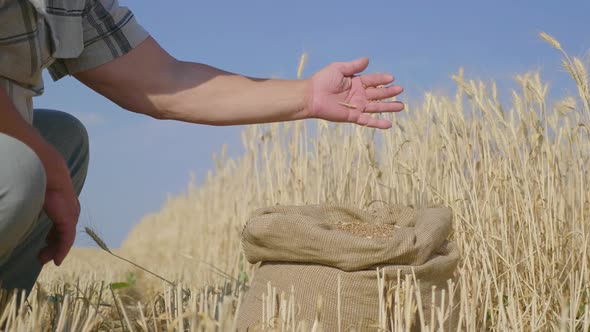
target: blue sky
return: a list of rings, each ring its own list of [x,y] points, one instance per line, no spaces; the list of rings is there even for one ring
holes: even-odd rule
[[[559,55],[537,37],[540,30],[555,35],[571,55],[586,56],[590,46],[590,1],[355,1],[342,0],[258,1],[182,0],[156,1],[121,0],[121,4],[132,9],[139,21],[163,47],[178,58],[207,64],[249,76],[295,78],[300,53],[307,51],[309,58],[304,77],[330,63],[367,56],[372,60],[367,72],[388,72],[394,74],[397,82],[405,87],[403,101],[416,101],[427,91],[451,93],[455,90],[450,78],[462,65],[468,77],[498,80],[499,87],[510,87],[514,74],[536,69],[541,70],[542,77],[550,82],[554,97],[562,95],[572,88],[566,75],[559,65]],[[193,172],[200,181],[212,166],[212,155],[226,143],[232,156],[241,152],[240,127],[218,127],[158,121],[123,110],[71,78],[54,82],[45,74],[46,92],[35,100],[35,106],[59,109],[75,114],[87,125],[91,140],[91,163],[88,179],[81,198],[83,208],[80,224],[94,226],[112,247],[118,246],[133,226],[146,214],[158,211],[167,197],[184,191]],[[80,234],[76,243],[80,246],[91,245],[91,241]]]

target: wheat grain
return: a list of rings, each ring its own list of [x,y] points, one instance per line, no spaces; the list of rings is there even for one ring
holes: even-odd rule
[[[561,45],[555,38],[544,32],[540,32],[539,36],[557,50],[563,51]]]
[[[89,227],[85,227],[84,229],[86,234],[90,236],[91,238],[100,248],[109,253],[113,253],[111,251],[106,244],[96,233],[96,232]]]

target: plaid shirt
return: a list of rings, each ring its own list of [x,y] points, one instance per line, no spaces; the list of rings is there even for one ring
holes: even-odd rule
[[[148,36],[147,32],[137,23],[131,11],[124,7],[120,7],[117,0],[0,0],[0,87],[4,88],[19,112],[28,122],[32,122],[33,113],[32,98],[43,93],[42,70],[47,68],[54,80],[106,63],[130,51]]]

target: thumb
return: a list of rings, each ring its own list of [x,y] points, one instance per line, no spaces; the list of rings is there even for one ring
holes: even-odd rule
[[[367,68],[369,63],[369,59],[366,57],[362,58],[361,58],[348,62],[342,62],[336,63],[337,66],[341,72],[344,76],[352,76],[363,71]]]

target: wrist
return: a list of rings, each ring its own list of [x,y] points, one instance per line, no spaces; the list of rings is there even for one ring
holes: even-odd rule
[[[34,149],[42,164],[46,174],[48,189],[56,186],[57,183],[62,181],[58,179],[69,178],[69,170],[63,157],[52,145],[42,140]]]
[[[301,102],[297,109],[296,116],[296,120],[304,119],[308,119],[313,118],[313,93],[312,78],[308,78],[297,81],[300,85],[299,91],[301,91],[301,99],[300,97]]]

